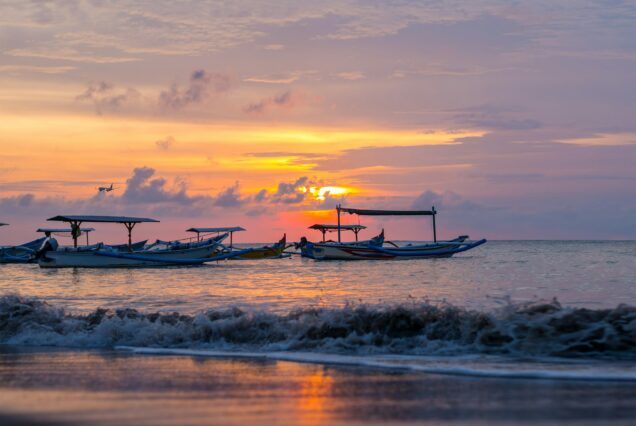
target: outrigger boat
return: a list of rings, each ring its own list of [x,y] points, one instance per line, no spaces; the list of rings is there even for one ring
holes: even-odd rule
[[[32,255],[42,242],[43,238],[39,240],[35,240],[25,244],[16,246],[0,246],[0,264],[13,263],[28,263],[32,257]],[[0,223],[0,227],[9,226],[9,223]]]
[[[288,253],[285,253],[285,249],[291,246],[287,244],[286,239],[286,234],[284,234],[282,238],[276,243],[275,243],[270,246],[255,247],[250,249],[250,251],[236,257],[234,259],[252,260],[263,259],[275,259],[287,257],[292,255]]]
[[[198,265],[208,262],[221,260],[242,254],[242,252],[235,252],[211,257],[217,248],[228,235],[227,233],[212,238],[191,243],[183,243],[173,244],[166,247],[157,246],[138,251],[132,251],[132,230],[138,223],[159,222],[158,220],[147,218],[116,216],[57,216],[47,220],[67,222],[71,225],[74,246],[45,252],[38,262],[41,268],[80,267],[138,267],[157,266]],[[82,223],[114,223],[123,224],[128,232],[128,243],[126,251],[121,251],[107,246],[86,248],[77,246],[78,229]]]
[[[242,250],[244,253],[231,258],[234,259],[245,260],[272,259],[291,256],[283,251],[290,246],[286,242],[286,233],[280,240],[270,246],[254,247]],[[212,234],[229,233],[230,237],[230,242],[229,246],[219,245],[219,253],[233,253],[237,251],[233,246],[233,233],[238,232],[245,231],[244,228],[236,226],[237,227],[198,227],[188,229],[187,232],[193,232],[197,234],[197,241],[200,241],[202,234]]]
[[[41,249],[48,236],[52,233],[69,233],[72,231],[68,229],[48,228],[39,228],[36,232],[46,233],[46,236],[20,245],[12,246],[0,247],[0,263],[31,263],[35,261],[37,257],[39,248]],[[88,233],[95,230],[92,228],[81,228],[81,232],[86,234],[87,238],[87,246],[88,244]],[[8,225],[6,224],[0,224],[1,225]]]
[[[338,242],[311,243],[306,240],[301,241],[300,248],[303,256],[319,260],[388,260],[450,257],[455,254],[469,250],[486,243],[486,239],[474,241],[468,240],[468,236],[461,236],[453,240],[437,241],[437,234],[435,217],[437,213],[434,207],[430,210],[407,211],[395,210],[375,210],[344,208],[338,205],[337,210],[338,222],[337,226],[338,236]],[[352,214],[371,216],[431,216],[433,220],[433,243],[399,246],[389,241],[384,241],[384,232],[374,239],[362,242],[341,243],[341,232],[344,226],[340,224],[340,216],[342,212]]]

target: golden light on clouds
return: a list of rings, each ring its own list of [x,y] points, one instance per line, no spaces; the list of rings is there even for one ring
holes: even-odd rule
[[[274,125],[265,123],[235,124],[217,124],[78,114],[1,114],[0,119],[3,123],[0,136],[4,142],[0,160],[5,166],[3,176],[6,181],[33,180],[113,181],[123,183],[135,167],[146,166],[155,168],[162,177],[188,176],[194,188],[221,188],[240,180],[244,189],[262,188],[266,178],[269,185],[311,174],[318,159],[336,155],[344,150],[373,146],[400,146],[448,144],[461,137],[478,136],[480,132],[422,134],[411,130],[369,129],[344,129],[309,126],[305,127]],[[339,196],[353,192],[350,188],[339,185],[307,189],[316,200],[324,200],[327,194]],[[346,172],[330,171],[320,174],[332,182],[338,182]],[[82,196],[94,191],[92,185],[85,188],[74,188],[72,196]],[[172,141],[169,145],[158,143],[168,138]],[[8,164],[20,164],[20,168],[8,168]]]

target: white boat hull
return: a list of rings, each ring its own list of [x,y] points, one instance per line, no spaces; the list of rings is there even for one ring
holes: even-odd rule
[[[40,267],[45,268],[84,267],[91,268],[114,267],[170,266],[182,264],[189,261],[193,264],[203,263],[206,258],[210,258],[217,248],[219,244],[211,244],[206,246],[178,250],[142,251],[131,253],[121,253],[103,250],[79,251],[55,251],[47,252],[45,257],[38,261]]]
[[[306,248],[306,257],[311,257],[317,260],[395,260],[416,259],[437,258],[450,257],[454,254],[469,250],[483,244],[487,241],[484,240],[465,242],[465,239],[460,238],[455,240],[421,245],[398,247],[388,247],[371,246],[363,247],[355,245],[341,244],[324,244],[314,243]]]

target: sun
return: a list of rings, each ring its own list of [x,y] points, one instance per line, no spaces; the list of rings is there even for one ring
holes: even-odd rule
[[[323,201],[325,200],[327,196],[343,196],[348,194],[352,192],[350,188],[336,186],[332,186],[314,187],[316,186],[308,187],[303,186],[298,188],[298,192],[308,193],[312,195],[316,200]]]

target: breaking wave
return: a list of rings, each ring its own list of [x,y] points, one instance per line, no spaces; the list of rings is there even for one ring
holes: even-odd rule
[[[316,352],[351,355],[386,354],[415,355],[463,355],[472,354],[544,357],[574,357],[636,360],[636,307],[624,305],[611,309],[591,309],[562,307],[557,300],[509,305],[493,311],[482,312],[444,304],[348,305],[341,308],[303,308],[281,315],[263,311],[248,311],[235,308],[211,310],[194,315],[182,315],[178,313],[143,313],[133,309],[98,309],[86,315],[73,314],[39,299],[9,295],[0,297],[0,344],[94,348],[125,346],[157,348],[205,349],[231,351],[281,351]]]

